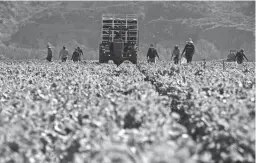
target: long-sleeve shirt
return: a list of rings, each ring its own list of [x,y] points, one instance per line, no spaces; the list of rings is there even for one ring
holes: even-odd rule
[[[175,57],[176,58],[177,56],[177,59],[180,55],[180,50],[178,49],[174,49],[172,53],[172,56],[170,57]]]
[[[193,44],[189,43],[187,44],[186,44],[181,54],[183,55],[184,51],[186,53],[192,54],[193,55],[195,51],[195,48]]]
[[[151,48],[149,48],[147,54],[147,58],[155,58],[157,56],[159,59],[159,56],[156,50],[157,49]]]
[[[49,61],[53,60],[52,59],[52,51],[49,47],[48,49],[48,53],[46,59]]]
[[[248,60],[244,53],[242,52],[237,52],[235,57],[235,61],[239,61],[239,62],[244,60],[245,57],[248,62]]]
[[[68,49],[62,49],[59,54],[59,57],[62,58],[67,58],[69,55]]]
[[[71,60],[76,61],[78,61],[80,56],[80,54],[78,50],[75,50],[73,53]]]
[[[79,55],[83,55],[83,51],[80,49],[78,49],[78,52],[81,54]]]
[[[47,58],[51,58],[52,56],[52,51],[49,47],[48,49],[48,53]]]

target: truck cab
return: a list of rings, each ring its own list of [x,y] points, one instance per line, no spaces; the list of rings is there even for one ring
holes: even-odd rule
[[[235,62],[235,58],[237,51],[238,50],[230,50],[230,52],[228,56],[227,55],[227,60],[225,61],[231,62]]]

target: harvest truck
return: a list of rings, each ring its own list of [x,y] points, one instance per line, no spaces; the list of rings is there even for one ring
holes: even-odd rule
[[[225,61],[231,62],[235,62],[235,58],[237,51],[235,50],[230,50],[230,54],[227,56],[227,60]]]
[[[138,17],[138,15],[132,14],[103,14],[102,16],[102,20],[101,41],[99,47],[99,62],[102,63],[106,63],[110,60],[112,60],[115,64],[119,65],[125,61],[126,59],[134,64],[138,63],[137,62],[137,55],[139,48],[138,49],[139,45],[138,46],[139,40]]]

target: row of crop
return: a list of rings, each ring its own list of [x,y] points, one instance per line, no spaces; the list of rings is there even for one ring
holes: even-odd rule
[[[229,69],[223,71],[220,64],[216,63],[213,69],[197,69],[195,65],[174,66],[169,64],[155,65],[140,64],[138,67],[145,75],[145,80],[151,82],[156,88],[159,94],[168,96],[173,101],[170,105],[171,111],[179,114],[179,123],[186,127],[190,136],[201,146],[199,154],[204,154],[208,156],[207,161],[222,162],[246,161],[251,162],[255,161],[255,150],[254,146],[255,142],[255,128],[254,124],[255,120],[255,87],[254,64],[248,65],[250,72],[243,72],[239,70]]]
[[[0,162],[62,162],[74,162],[78,163],[83,162],[105,162],[107,158],[113,161],[118,159],[118,162],[154,163],[167,162],[193,162],[203,156],[197,155],[197,149],[194,142],[187,133],[187,129],[176,122],[177,114],[170,114],[170,110],[169,106],[171,101],[167,97],[159,96],[152,85],[144,80],[144,75],[139,71],[135,65],[129,64],[123,64],[117,68],[112,64],[78,63],[46,63],[35,61],[22,62],[1,62],[0,67],[0,92],[2,92],[0,99],[0,125],[1,132],[0,147]]]

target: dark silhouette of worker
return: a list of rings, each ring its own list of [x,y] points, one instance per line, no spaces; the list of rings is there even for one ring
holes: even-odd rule
[[[178,64],[179,63],[180,51],[178,47],[178,45],[175,45],[174,49],[172,53],[171,59],[171,61],[173,57],[174,60],[174,64]]]
[[[236,53],[235,60],[238,64],[242,64],[244,60],[245,57],[248,62],[248,60],[244,53],[244,49],[241,49],[240,51]]]
[[[80,54],[77,48],[76,48],[73,53],[71,60],[73,60],[73,62],[78,62],[79,60]]]
[[[115,41],[115,40],[119,39],[123,39],[121,37],[121,32],[120,32],[116,33],[116,34],[114,38],[114,43]],[[110,50],[112,54],[114,50],[113,48],[115,48],[113,46],[113,42],[111,42],[110,45]]]
[[[47,45],[48,54],[47,55],[46,60],[50,62],[52,61],[52,56],[53,58],[52,51],[52,47],[49,45]]]
[[[147,54],[147,59],[149,64],[150,62],[153,63],[151,62],[156,63],[156,58],[157,56],[159,60],[159,56],[156,50],[153,45],[152,43],[149,48]]]
[[[121,32],[119,32],[115,35],[114,39],[121,39]]]
[[[185,46],[183,52],[182,50],[181,58],[185,52],[185,57],[187,61],[187,63],[191,63],[192,61],[193,56],[195,52],[195,47],[191,38],[189,38],[189,40]]]
[[[81,60],[83,53],[82,49],[79,47],[77,47],[78,52],[80,53],[79,57],[79,61],[81,61]]]

